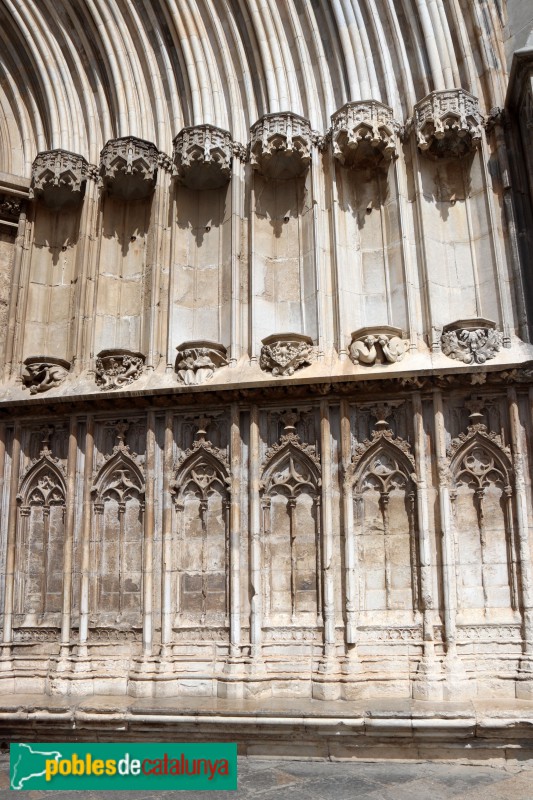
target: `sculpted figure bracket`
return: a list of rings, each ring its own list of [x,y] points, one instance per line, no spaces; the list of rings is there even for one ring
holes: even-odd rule
[[[441,339],[442,352],[450,358],[461,361],[467,364],[482,364],[496,356],[503,344],[503,334],[497,330],[494,322],[482,319],[458,321],[445,326]]]
[[[176,347],[178,353],[175,367],[178,379],[182,383],[186,385],[195,385],[202,384],[210,380],[217,369],[228,365],[226,349],[223,345],[205,340],[184,342]]]
[[[376,364],[382,364],[395,363],[402,360],[409,347],[409,340],[404,339],[402,330],[391,326],[383,326],[379,327],[365,327],[352,333],[352,341],[349,348],[350,357],[353,363],[365,366],[372,366]]]
[[[142,373],[144,364],[145,357],[142,353],[125,350],[112,349],[101,351],[98,355],[96,361],[96,384],[104,391],[122,387],[127,385],[138,379]]]
[[[61,385],[68,375],[70,368],[70,362],[49,356],[35,356],[25,359],[22,374],[22,379],[24,387],[29,389],[31,395],[44,392],[57,387]]]
[[[274,334],[263,339],[260,360],[259,364],[262,370],[271,372],[273,376],[279,377],[291,376],[297,370],[310,365],[314,359],[313,339],[302,334],[288,333],[286,334]]]

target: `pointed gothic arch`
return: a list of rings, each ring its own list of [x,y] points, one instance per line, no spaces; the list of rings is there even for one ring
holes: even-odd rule
[[[302,443],[294,432],[289,432],[266,453],[260,486],[262,509],[261,560],[270,579],[263,581],[264,624],[268,628],[276,619],[276,624],[296,624],[312,627],[322,624],[321,489],[321,473],[320,462],[312,446]]]
[[[348,496],[346,524],[348,528],[347,538],[358,549],[360,574],[359,587],[359,610],[367,624],[371,624],[375,611],[387,612],[391,624],[413,624],[421,606],[420,593],[420,570],[418,520],[416,494],[415,463],[408,443],[387,429],[373,431],[372,440],[366,440],[357,446],[345,475],[344,490]]]
[[[513,476],[510,453],[497,434],[488,432],[484,424],[469,426],[468,432],[453,441],[449,451],[452,515],[456,547],[456,579],[458,608],[465,617],[491,609],[491,614],[499,615],[503,621],[511,618],[518,605],[518,582],[515,538]]]
[[[175,628],[191,628],[191,638],[195,638],[199,626],[229,629],[229,496],[230,470],[224,453],[207,441],[203,439],[194,443],[192,448],[184,452],[177,465],[171,487],[176,513],[173,520],[173,561],[177,566],[174,577],[173,596],[175,600]]]
[[[94,516],[94,539],[91,544],[94,569],[90,583],[90,604],[93,619],[99,626],[119,627],[140,626],[143,573],[144,515],[144,476],[141,468],[124,443],[120,442],[98,471],[92,489]]]
[[[19,510],[17,522],[17,563],[16,570],[15,607],[22,625],[43,622],[53,627],[58,626],[62,603],[65,508],[67,495],[65,476],[59,461],[45,448],[38,459],[31,464],[21,482],[17,499]]]

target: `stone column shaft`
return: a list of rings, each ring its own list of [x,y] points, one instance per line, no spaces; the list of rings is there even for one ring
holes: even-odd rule
[[[20,214],[15,242],[15,247],[10,297],[4,361],[4,376],[7,381],[11,373],[12,369],[18,304],[20,291],[21,271],[21,267],[25,250],[25,243],[27,224],[27,218],[26,211],[22,210]]]
[[[343,480],[343,514],[345,547],[346,595],[346,643],[351,644],[357,643],[357,621],[358,603],[357,588],[358,556],[355,538],[353,512],[353,486],[348,484]],[[341,400],[341,452],[343,471],[343,479],[351,461],[351,444],[350,411],[348,400]]]
[[[250,413],[250,442],[249,465],[249,494],[250,528],[251,545],[250,550],[251,596],[251,636],[252,656],[253,660],[261,660],[261,649],[263,614],[263,590],[261,576],[261,548],[260,497],[259,491],[260,477],[260,450],[259,427],[259,412],[257,406],[252,406]]]
[[[422,401],[420,393],[415,392],[412,399],[414,416],[413,422],[415,434],[415,458],[417,481],[418,536],[421,580],[421,600],[423,616],[424,655],[430,655],[426,652],[429,648],[433,655],[433,621],[432,617],[433,601],[431,565],[431,550],[429,532],[429,513],[428,492],[426,476],[428,470]]]
[[[9,499],[7,540],[6,551],[5,587],[4,602],[4,619],[3,642],[10,645],[12,641],[13,625],[14,595],[15,562],[16,550],[16,533],[18,509],[17,504],[17,498],[20,468],[21,433],[20,423],[16,422],[13,436],[11,466],[10,492]],[[4,648],[4,655],[9,655],[9,648]]]
[[[173,467],[173,444],[174,440],[173,427],[173,411],[167,411],[165,415],[164,462],[163,482],[162,555],[162,641],[163,656],[168,654],[172,638],[172,510],[172,500],[170,491]]]
[[[149,410],[147,416],[145,498],[144,527],[143,602],[143,655],[149,657],[152,653],[153,631],[153,546],[155,513],[154,504],[155,442],[155,411]]]
[[[230,547],[230,656],[240,656],[241,634],[240,601],[240,530],[241,526],[240,511],[240,472],[242,468],[240,425],[240,412],[237,404],[232,404],[231,411],[231,484],[230,529],[229,533]]]
[[[88,415],[86,423],[84,479],[82,507],[83,511],[83,523],[81,535],[81,581],[80,604],[79,641],[80,642],[79,657],[86,657],[88,633],[90,580],[91,564],[90,560],[91,556],[91,530],[94,519],[91,495],[93,468],[94,438],[94,416]],[[95,564],[92,569],[97,569]]]
[[[71,619],[72,595],[73,545],[76,501],[77,445],[78,419],[73,415],[70,419],[67,470],[66,517],[65,524],[64,547],[63,584],[63,594],[61,628],[61,657],[67,657],[69,653]]]
[[[333,550],[333,533],[331,463],[331,441],[329,409],[327,401],[323,400],[320,405],[321,423],[321,458],[322,480],[322,548],[323,556],[322,563],[323,567],[324,603],[324,630],[325,652],[326,659],[335,656],[335,612],[334,583],[332,570]]]

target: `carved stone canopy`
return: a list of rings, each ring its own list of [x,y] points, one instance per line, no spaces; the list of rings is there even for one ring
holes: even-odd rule
[[[331,116],[333,155],[343,166],[353,167],[375,166],[381,162],[386,162],[396,155],[396,133],[399,129],[399,125],[393,120],[391,108],[375,100],[347,103]]]
[[[185,342],[176,347],[178,353],[175,367],[178,379],[182,383],[186,385],[195,385],[204,383],[212,378],[216,369],[227,365],[226,349],[223,345],[205,340]]]
[[[353,363],[368,366],[379,364],[395,363],[402,360],[409,347],[409,340],[405,340],[403,331],[399,328],[384,325],[375,327],[365,327],[352,332],[352,341],[349,347],[349,354]]]
[[[298,369],[308,366],[312,363],[314,357],[313,340],[308,336],[296,333],[287,333],[283,334],[273,334],[261,340],[263,345],[259,362],[262,370],[271,372],[273,376],[290,376]]]
[[[70,369],[70,364],[68,361],[50,356],[34,356],[25,359],[22,375],[23,385],[30,390],[30,394],[41,393],[58,386],[64,381],[68,374]]]
[[[129,200],[143,199],[152,193],[156,182],[159,151],[154,144],[135,137],[125,137],[108,141],[101,152],[100,173],[104,187],[110,194]]]
[[[279,180],[291,179],[302,176],[306,171],[309,165],[311,156],[311,132],[310,123],[304,118],[291,112],[266,114],[251,127],[250,160],[252,167],[266,177]]]
[[[226,184],[231,176],[232,148],[232,140],[229,132],[211,125],[202,125],[182,129],[173,142],[174,149],[173,153],[174,161],[181,182],[188,187],[197,190],[218,188]]]
[[[32,165],[32,174],[29,198],[39,200],[52,209],[57,209],[69,205],[77,205],[82,199],[84,195],[89,165],[85,158],[78,154],[59,149],[38,153]]]
[[[145,357],[142,353],[121,349],[108,349],[100,352],[97,357],[96,362],[96,384],[104,391],[124,387],[140,377],[142,373],[145,359]]]
[[[432,158],[462,157],[467,154],[474,151],[481,141],[482,129],[481,130],[482,117],[480,113],[478,99],[463,89],[451,89],[453,90],[435,91],[414,106],[414,118],[418,147],[426,155]]]
[[[486,361],[495,357],[503,343],[503,334],[497,330],[495,322],[481,318],[467,320],[459,320],[444,326],[441,338],[441,347],[444,354],[453,359],[469,364],[482,364]]]

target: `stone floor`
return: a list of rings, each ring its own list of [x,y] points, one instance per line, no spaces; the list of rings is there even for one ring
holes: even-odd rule
[[[239,800],[496,800],[533,800],[533,761],[523,764],[518,771],[510,772],[501,768],[421,762],[412,763],[386,762],[372,763],[366,762],[288,761],[239,758],[239,788],[237,792],[211,792],[205,796],[211,800],[230,800],[233,796]],[[61,791],[59,800],[70,800],[76,796],[86,800],[154,800],[170,793],[133,791],[79,792]],[[12,794],[9,790],[9,757],[5,753],[0,756],[0,798],[7,800],[8,796],[22,800],[48,800],[52,795],[46,791],[22,791]],[[178,794],[179,800],[198,799],[198,792],[182,791]]]

